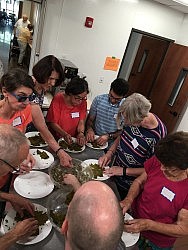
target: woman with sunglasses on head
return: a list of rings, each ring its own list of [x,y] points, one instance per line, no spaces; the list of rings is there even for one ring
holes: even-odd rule
[[[1,79],[1,91],[4,97],[3,100],[0,100],[0,124],[7,124],[11,125],[19,130],[24,133],[25,133],[27,125],[32,121],[31,108],[30,102],[34,87],[32,78],[25,71],[21,69],[16,68],[3,75]],[[20,166],[20,172],[24,171],[29,172],[34,164],[35,160],[29,153],[27,159],[23,161],[23,162]],[[10,185],[11,179],[11,175],[7,175],[0,178],[0,187],[4,187],[4,191],[8,191]]]
[[[41,109],[44,99],[44,95],[46,91],[51,90],[52,87],[61,85],[64,79],[64,74],[63,69],[60,62],[56,57],[52,55],[48,55],[41,59],[33,68],[33,75],[34,87],[35,91],[31,102],[32,114],[32,121],[34,125],[30,124],[27,129],[27,133],[29,131],[38,130],[43,138],[57,155],[59,157],[61,165],[66,166],[70,166],[72,161],[71,157],[62,149],[61,149],[56,141],[53,136],[48,129]]]
[[[69,144],[72,143],[72,137],[76,137],[79,145],[84,145],[86,141],[85,140],[84,131],[85,133],[85,122],[87,111],[87,94],[89,93],[87,81],[79,77],[75,77],[68,83],[65,89],[65,92],[61,92],[54,96],[46,117],[50,127],[52,130],[54,135],[57,139],[63,137]]]

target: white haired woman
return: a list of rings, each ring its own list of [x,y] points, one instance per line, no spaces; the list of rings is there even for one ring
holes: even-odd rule
[[[125,99],[118,111],[117,122],[120,127],[120,118],[124,118],[124,125],[123,130],[121,134],[107,152],[106,154],[99,159],[99,163],[101,166],[105,166],[109,164],[115,155],[113,166],[105,172],[110,176],[114,176],[112,178],[115,182],[119,192],[121,199],[124,199],[132,183],[136,177],[143,173],[144,170],[143,167],[144,162],[151,157],[154,153],[154,146],[161,138],[165,137],[167,131],[165,126],[159,118],[154,114],[150,112],[151,107],[151,103],[147,98],[142,95],[138,93],[134,93]]]

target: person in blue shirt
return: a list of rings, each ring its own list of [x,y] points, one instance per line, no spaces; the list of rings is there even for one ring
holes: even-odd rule
[[[116,117],[120,106],[127,94],[129,89],[129,85],[127,81],[120,78],[116,78],[111,84],[109,93],[96,96],[93,101],[91,105],[90,109],[86,123],[86,140],[92,143],[95,139],[95,135],[100,135],[96,142],[100,145],[104,145],[107,141],[111,145],[116,138],[120,135],[121,131],[117,129]]]

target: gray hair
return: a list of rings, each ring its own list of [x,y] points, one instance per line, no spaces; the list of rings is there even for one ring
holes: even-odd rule
[[[29,144],[28,140],[22,132],[15,128],[10,125],[4,124],[0,124],[0,158],[7,161],[11,163],[13,159],[16,159],[20,149],[21,145],[25,144]]]
[[[144,96],[138,93],[134,93],[126,98],[123,102],[119,108],[117,118],[117,125],[120,126],[120,121],[122,120],[122,116],[127,121],[129,125],[139,122],[141,122],[148,114],[151,108],[151,102]]]

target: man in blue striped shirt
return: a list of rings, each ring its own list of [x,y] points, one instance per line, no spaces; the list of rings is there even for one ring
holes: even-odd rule
[[[86,123],[86,128],[87,132],[86,137],[87,141],[93,142],[95,139],[95,135],[100,135],[96,142],[100,145],[104,145],[107,141],[110,146],[117,137],[118,137],[121,132],[117,127],[116,120],[117,113],[119,108],[127,93],[129,89],[129,85],[127,81],[120,78],[116,78],[111,84],[109,93],[107,94],[97,95],[99,96],[95,97],[92,103]]]

